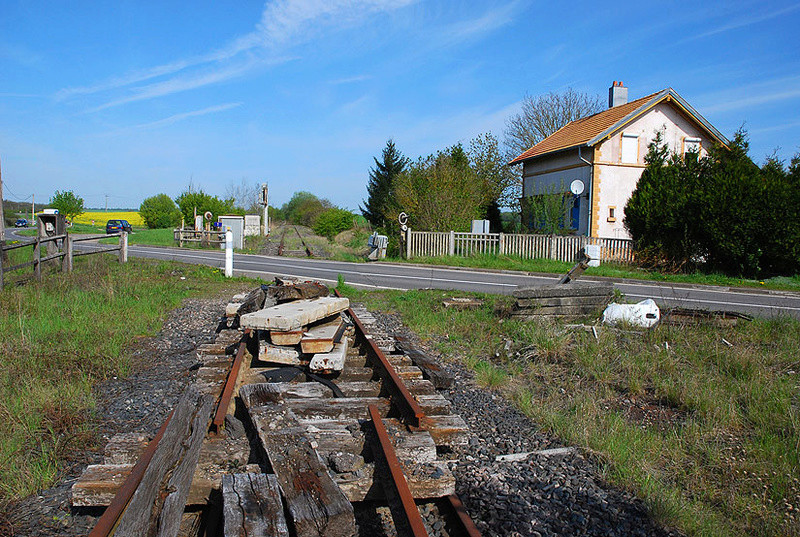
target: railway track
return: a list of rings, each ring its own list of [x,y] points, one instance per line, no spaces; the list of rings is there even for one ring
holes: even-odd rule
[[[453,447],[467,442],[467,427],[407,354],[396,352],[393,340],[378,328],[373,317],[364,308],[350,307],[345,314],[352,326],[343,333],[350,345],[342,371],[331,375],[311,375],[302,367],[273,367],[259,361],[259,341],[266,335],[256,330],[221,329],[214,344],[198,347],[199,366],[195,386],[188,390],[155,438],[136,453],[137,460],[124,480],[118,480],[115,495],[90,535],[94,536],[144,534],[155,528],[160,535],[294,535],[298,536],[349,535],[475,536],[480,534],[454,493],[455,481],[446,461]],[[165,462],[164,452],[173,453],[174,461]],[[98,507],[85,498],[83,506]]]
[[[304,255],[310,258],[314,257],[312,252],[306,243],[302,235],[295,224],[291,226],[298,237],[302,246],[302,250],[295,250],[287,251],[285,248],[286,240],[286,236],[289,230],[284,224],[281,236],[278,251],[278,256],[283,256],[290,253],[300,255]]]

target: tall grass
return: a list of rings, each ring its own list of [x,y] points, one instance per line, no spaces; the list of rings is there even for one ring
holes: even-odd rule
[[[26,495],[51,484],[57,475],[63,457],[89,440],[92,435],[94,401],[91,390],[96,382],[112,375],[123,375],[130,370],[128,347],[136,336],[156,334],[169,310],[179,305],[182,299],[216,290],[228,285],[217,271],[209,268],[136,260],[122,266],[108,256],[88,256],[77,260],[73,274],[54,273],[42,280],[0,291],[0,412],[5,424],[4,434],[0,436],[0,502]]]
[[[439,291],[371,292],[350,290],[350,294],[374,308],[401,313],[404,322],[447,359],[458,360],[473,370],[479,384],[501,391],[536,422],[568,443],[584,447],[594,454],[607,479],[642,496],[657,519],[693,535],[800,535],[800,360],[797,353],[800,322],[790,319],[759,319],[730,328],[661,326],[643,333],[616,331],[600,326],[597,339],[592,333],[568,329],[559,321],[520,322],[504,316],[510,298],[483,296],[486,305],[477,311],[451,311],[440,304],[446,294]]]

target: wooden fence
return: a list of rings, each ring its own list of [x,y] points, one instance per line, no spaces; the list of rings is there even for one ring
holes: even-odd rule
[[[173,230],[174,241],[178,243],[179,247],[183,247],[184,243],[198,243],[202,246],[221,245],[225,244],[225,231],[200,230],[177,228]]]
[[[633,261],[633,252],[632,241],[628,239],[609,239],[581,236],[559,236],[520,234],[484,234],[449,232],[429,232],[413,231],[407,230],[406,253],[407,258],[417,257],[470,256],[483,254],[516,256],[526,259],[542,258],[568,262],[573,262],[581,249],[588,245],[600,245],[600,262],[619,262],[628,263]]]
[[[72,272],[74,257],[115,251],[119,251],[119,263],[127,263],[128,251],[128,242],[127,231],[116,234],[104,235],[72,236],[68,233],[47,237],[38,237],[33,241],[18,242],[6,244],[0,243],[0,291],[4,285],[4,274],[13,271],[33,267],[33,275],[37,280],[41,280],[41,268],[44,263],[61,259],[61,271],[66,272]],[[73,243],[110,237],[120,237],[119,245],[83,251],[75,251]],[[3,261],[7,256],[7,252],[28,246],[33,246],[32,260],[11,266],[3,266]],[[42,257],[42,245],[46,249],[44,257]]]

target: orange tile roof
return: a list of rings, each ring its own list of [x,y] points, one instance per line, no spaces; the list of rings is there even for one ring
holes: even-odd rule
[[[671,90],[663,90],[647,96],[571,122],[523,153],[508,164],[515,164],[540,155],[585,144],[639,109],[660,94],[664,94],[662,98],[669,94]]]

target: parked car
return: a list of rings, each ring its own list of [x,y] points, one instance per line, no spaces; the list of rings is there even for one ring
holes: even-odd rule
[[[106,233],[109,234],[117,233],[125,231],[129,233],[132,231],[132,227],[127,220],[108,220],[106,226]]]
[[[28,221],[25,219],[17,219],[15,223],[15,227],[20,228],[28,227]]]

